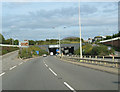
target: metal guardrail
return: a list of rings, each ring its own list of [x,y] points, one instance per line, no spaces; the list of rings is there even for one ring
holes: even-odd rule
[[[91,58],[82,58],[70,56],[59,56],[57,57],[61,58],[72,61],[77,62],[90,64],[104,66],[106,67],[119,68],[120,62],[116,61],[104,60]]]
[[[110,56],[112,57],[108,56],[97,56],[85,55],[87,56],[83,55],[83,58],[94,58],[99,59],[97,58],[104,59],[111,59],[115,60],[116,59],[120,59],[120,57],[116,56]],[[81,57],[78,55],[71,55],[74,57]]]

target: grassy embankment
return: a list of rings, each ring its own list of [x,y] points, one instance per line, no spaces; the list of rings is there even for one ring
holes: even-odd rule
[[[25,48],[20,49],[19,53],[19,57],[23,59],[32,58],[33,57],[42,56],[44,54],[48,54],[48,52],[44,50],[39,48],[40,47],[33,46],[29,46],[31,47]],[[39,51],[39,54],[36,53],[36,51]]]
[[[87,44],[83,46],[82,47],[83,52],[82,50],[83,54],[83,55],[87,55],[96,56],[94,55],[101,56],[107,56],[111,54],[114,54],[115,51],[112,47],[109,51],[108,46],[102,45],[103,44],[95,45],[91,44]],[[80,50],[79,52],[80,49],[79,49],[74,52],[74,53],[78,55],[80,54]]]
[[[8,53],[19,49],[18,47],[1,47],[0,45],[0,55],[3,55]]]

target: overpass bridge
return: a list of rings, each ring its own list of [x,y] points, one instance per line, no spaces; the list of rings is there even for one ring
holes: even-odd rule
[[[99,42],[106,45],[110,45],[115,47],[119,49],[120,49],[120,37],[115,38],[106,40],[104,40]]]
[[[65,54],[69,54],[70,53],[74,54],[74,50],[77,50],[79,47],[79,43],[75,43],[73,44],[62,44],[60,45],[61,49],[61,51]],[[55,56],[56,52],[56,49],[59,49],[59,45],[35,45],[39,47],[40,47],[40,48],[45,50],[46,51],[50,53],[51,52],[53,52]],[[0,45],[0,46],[13,47],[21,47],[23,46],[15,45],[1,44]],[[30,46],[32,46],[31,44]]]
[[[67,54],[72,53],[72,55],[75,49],[76,51],[79,47],[79,43],[75,43],[73,44],[62,44],[60,45],[61,49],[61,51],[65,54]],[[48,52],[51,53],[49,52],[53,52],[55,56],[56,52],[56,49],[59,49],[59,45],[36,45],[39,47],[42,49],[43,49]]]
[[[12,47],[21,47],[18,45],[12,45],[4,44],[0,44],[0,46]]]

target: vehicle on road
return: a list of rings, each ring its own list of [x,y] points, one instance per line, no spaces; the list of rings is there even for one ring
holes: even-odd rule
[[[53,52],[50,52],[50,56],[54,55],[53,54]]]
[[[47,57],[47,55],[45,54],[43,54],[43,57]]]

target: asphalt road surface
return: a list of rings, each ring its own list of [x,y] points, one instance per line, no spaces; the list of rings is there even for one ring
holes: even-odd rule
[[[80,90],[117,90],[118,88],[118,76],[113,74],[111,74],[104,72],[76,65],[63,61],[60,60],[53,56],[49,56],[47,57],[41,57],[30,60],[23,63],[18,64],[17,66],[10,68],[7,72],[6,70],[5,74],[0,75],[2,78],[2,89],[5,90],[73,90],[71,91]]]

